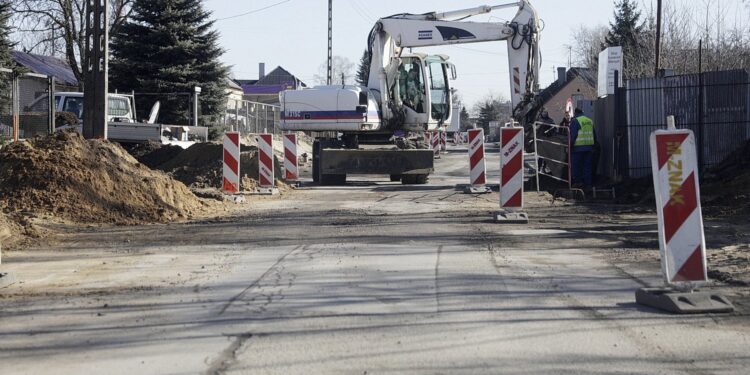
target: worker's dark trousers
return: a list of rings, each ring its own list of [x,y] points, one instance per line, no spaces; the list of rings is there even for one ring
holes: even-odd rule
[[[572,184],[583,184],[587,187],[591,187],[593,183],[593,175],[592,171],[593,157],[593,150],[585,151],[575,151],[572,154]]]

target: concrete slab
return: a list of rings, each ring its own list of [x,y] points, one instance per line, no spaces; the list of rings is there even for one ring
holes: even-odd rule
[[[498,212],[494,215],[494,219],[496,223],[507,224],[528,224],[529,220],[528,218],[528,214],[524,212]]]
[[[256,194],[259,195],[277,195],[279,194],[279,190],[278,189],[274,187],[275,188],[258,188]]]
[[[464,189],[464,193],[467,194],[488,194],[492,192],[491,188],[487,186],[469,186]]]
[[[12,273],[6,272],[0,272],[0,288],[3,288],[12,284],[16,281],[15,277]]]
[[[721,295],[717,293],[699,291],[689,292],[680,292],[670,288],[641,288],[636,291],[636,303],[646,306],[677,314],[729,313],[734,311],[734,307],[731,302]]]

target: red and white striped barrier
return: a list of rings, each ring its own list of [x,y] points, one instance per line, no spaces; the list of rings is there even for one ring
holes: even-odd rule
[[[431,148],[434,152],[434,158],[439,160],[440,156],[441,147],[440,144],[440,136],[439,132],[430,132],[431,136]]]
[[[273,148],[273,138],[272,134],[258,134],[259,168],[259,186],[262,188],[273,188],[275,184],[274,177]]]
[[[652,133],[650,141],[655,194],[659,223],[658,228],[663,272],[668,284],[684,283],[691,286],[706,283],[707,275],[704,230],[701,210],[695,138],[691,130],[676,130],[671,125],[669,130],[659,130]]]
[[[515,127],[506,127],[500,129],[501,141],[501,155],[500,159],[501,167],[500,204],[501,208],[508,209],[519,209],[523,208],[523,181],[524,177],[523,162],[523,151],[524,139],[523,128]]]
[[[441,148],[443,152],[447,152],[447,133],[446,131],[442,131],[438,134],[440,134],[440,138]]]
[[[472,129],[468,131],[469,139],[470,176],[470,182],[471,188],[482,187],[486,184],[486,170],[484,146],[484,129]]]
[[[297,139],[296,134],[284,134],[284,151],[285,159],[284,163],[285,169],[285,180],[288,182],[297,182],[299,178],[298,169]]]
[[[238,193],[240,189],[240,136],[239,132],[226,132],[223,138],[223,182],[222,191],[229,193]]]
[[[426,131],[422,134],[424,135],[424,139],[428,147],[428,149],[432,149],[432,132]]]

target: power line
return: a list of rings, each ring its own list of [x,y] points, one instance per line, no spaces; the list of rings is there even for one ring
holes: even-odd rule
[[[215,21],[220,21],[232,19],[241,17],[266,10],[291,1],[293,0],[285,0],[277,3],[275,3],[265,7],[253,10],[239,14],[227,17],[221,18],[216,19]]]

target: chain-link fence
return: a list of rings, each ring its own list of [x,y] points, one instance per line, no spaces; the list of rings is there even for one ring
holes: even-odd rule
[[[55,108],[54,95],[49,94],[54,92],[54,83],[52,77],[31,73],[17,74],[8,69],[0,68],[0,136],[4,140],[16,140],[30,138],[39,134],[48,134],[54,131],[54,124]]]
[[[53,81],[50,77],[42,75],[30,73],[27,73],[17,76],[18,110],[18,139],[30,138],[36,135],[43,134],[48,134],[54,131],[54,121],[55,103],[49,98],[54,98],[54,92]]]
[[[280,120],[280,107],[278,106],[242,100],[229,100],[226,112],[223,118],[223,124],[225,128],[235,131],[239,131],[244,134],[263,133],[282,134],[279,124]]]

